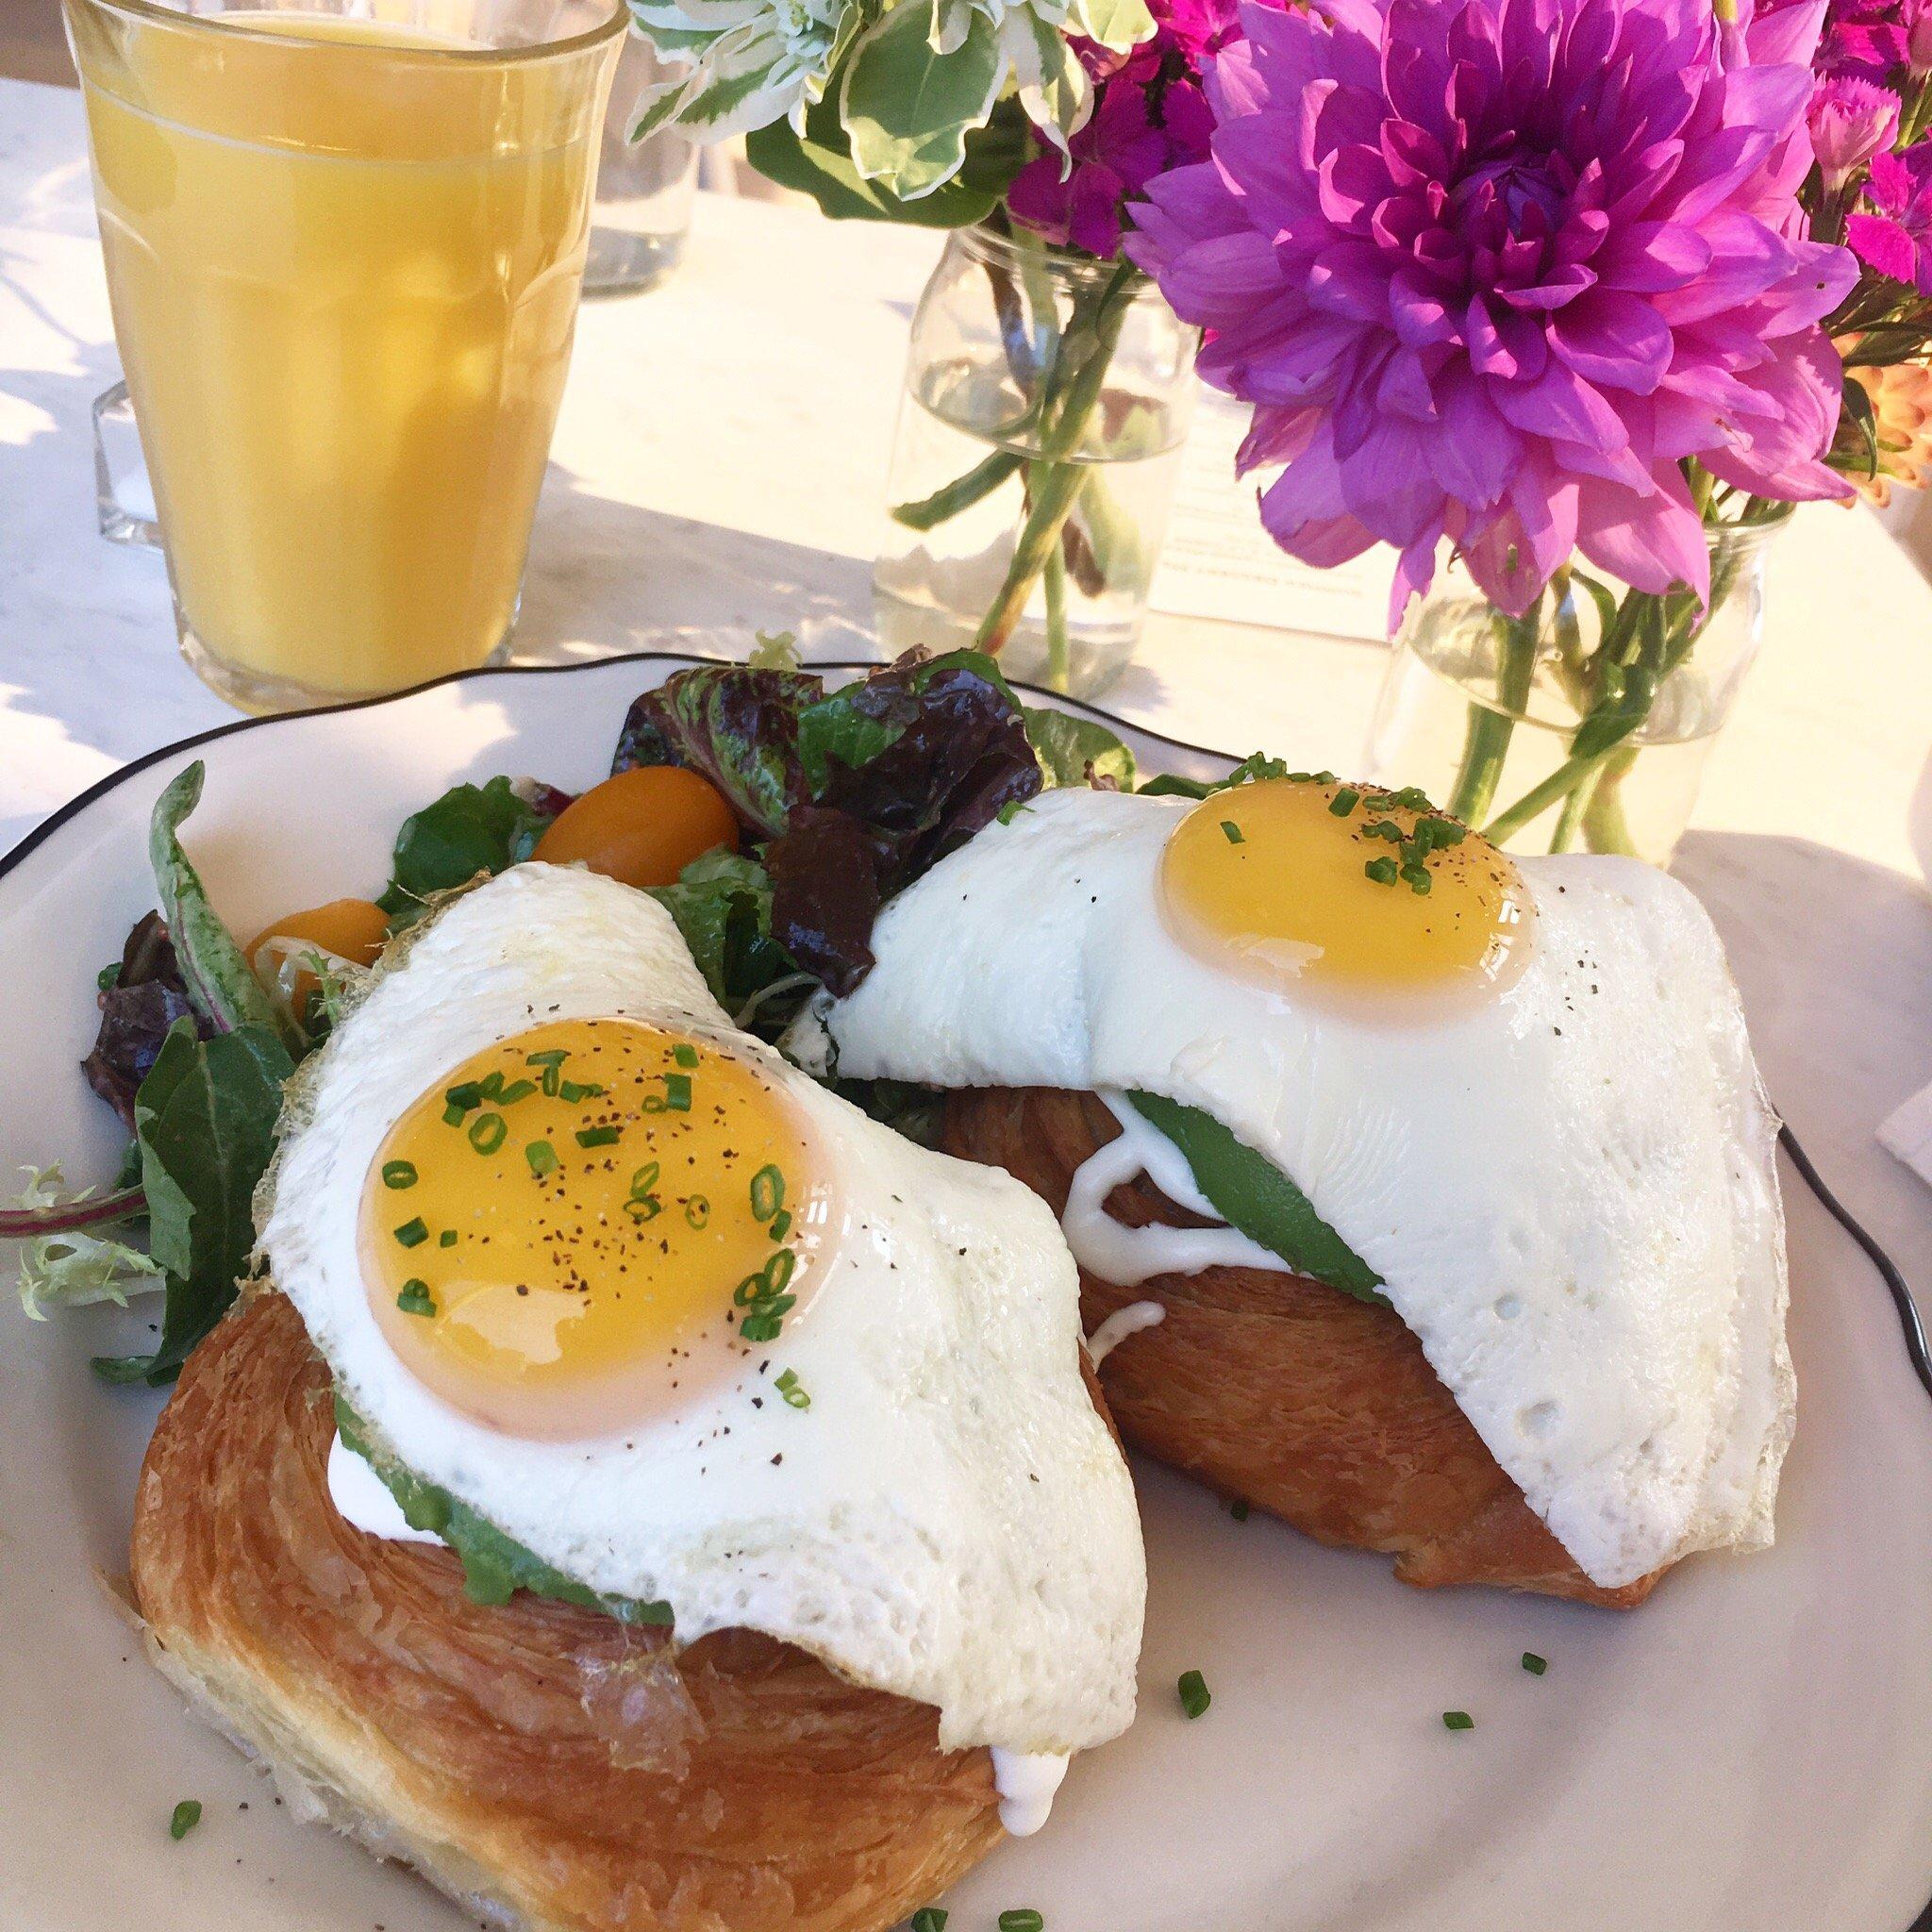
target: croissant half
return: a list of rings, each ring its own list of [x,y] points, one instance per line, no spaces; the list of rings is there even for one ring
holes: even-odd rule
[[[800,1650],[750,1631],[727,1631],[678,1649],[668,1633],[521,1593],[498,1607],[469,1600],[456,1557],[437,1546],[383,1541],[349,1527],[329,1501],[325,1467],[333,1428],[330,1379],[291,1303],[270,1291],[242,1307],[192,1356],[151,1441],[137,1491],[131,1575],[157,1664],[214,1724],[275,1769],[283,1788],[382,1855],[405,1859],[479,1916],[520,1932],[867,1932],[898,1924],[981,1858],[1002,1836],[988,1752],[941,1753],[931,1707],[848,1684]]]
[[[1107,1400],[1124,1441],[1325,1542],[1391,1553],[1398,1579],[1421,1587],[1485,1583],[1623,1608],[1643,1602],[1662,1572],[1612,1590],[1591,1583],[1527,1504],[1429,1366],[1419,1342],[1396,1314],[1305,1277],[1245,1268],[1216,1267],[1120,1288],[1081,1269],[1083,1318],[1090,1332],[1116,1309],[1143,1299],[1162,1304],[1165,1319],[1109,1354],[1100,1371]],[[1074,1171],[1121,1129],[1095,1095],[1038,1088],[958,1091],[948,1097],[943,1144],[955,1156],[1005,1167],[1063,1214]],[[1107,1210],[1126,1224],[1203,1225],[1141,1177],[1114,1190]]]

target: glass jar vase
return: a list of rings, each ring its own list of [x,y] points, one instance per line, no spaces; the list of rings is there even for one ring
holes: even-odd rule
[[[915,314],[890,477],[888,535],[874,575],[878,626],[887,652],[975,644],[999,656],[1011,675],[1081,696],[1105,689],[1127,664],[1140,632],[1193,400],[1196,330],[1181,323],[1154,285],[1125,261],[1101,261],[984,225],[954,231]]]
[[[1667,864],[1693,809],[1706,760],[1758,648],[1762,630],[1766,546],[1790,520],[1790,506],[1775,506],[1759,522],[1709,528],[1710,594],[1707,609],[1687,591],[1651,595],[1567,565],[1522,618],[1511,618],[1487,600],[1457,566],[1411,608],[1392,649],[1372,725],[1368,765],[1377,783],[1419,786],[1449,811],[1514,851],[1608,851]]]

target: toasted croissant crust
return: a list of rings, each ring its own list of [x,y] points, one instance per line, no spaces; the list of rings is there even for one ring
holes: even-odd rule
[[[1162,1303],[1166,1319],[1108,1355],[1100,1371],[1107,1400],[1125,1441],[1325,1542],[1394,1554],[1396,1577],[1417,1587],[1486,1583],[1624,1608],[1643,1601],[1660,1572],[1616,1590],[1592,1584],[1524,1500],[1426,1362],[1418,1341],[1396,1315],[1310,1279],[1251,1269],[1218,1267],[1120,1288],[1081,1270],[1083,1315],[1090,1332],[1112,1311],[1141,1299]],[[1074,1172],[1121,1129],[1095,1095],[1041,1089],[956,1091],[948,1101],[943,1144],[954,1155],[1004,1167],[1063,1214]],[[1203,1225],[1141,1177],[1113,1191],[1108,1210],[1126,1224]]]
[[[329,1377],[287,1299],[267,1291],[231,1316],[192,1357],[148,1449],[137,1494],[131,1575],[158,1664],[230,1736],[275,1768],[285,1792],[422,1874],[493,1923],[535,1932],[864,1932],[895,1924],[976,1862],[1001,1836],[988,1753],[941,1754],[932,1708],[845,1683],[801,1651],[750,1631],[724,1631],[679,1651],[666,1634],[523,1593],[498,1607],[469,1601],[456,1558],[438,1547],[374,1539],[346,1525],[328,1500],[325,1471],[332,1428]]]

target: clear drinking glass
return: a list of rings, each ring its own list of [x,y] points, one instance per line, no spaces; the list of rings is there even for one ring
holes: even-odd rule
[[[163,533],[183,654],[215,691],[256,711],[375,694],[487,661],[508,647],[541,475],[569,362],[605,99],[626,18],[621,0],[65,0],[69,35],[82,80],[115,331]]]
[[[915,314],[889,483],[887,537],[874,572],[875,616],[887,650],[974,643],[998,655],[1011,673],[1080,696],[1101,691],[1125,668],[1141,627],[1195,393],[1193,360],[1199,332],[1180,322],[1154,284],[1128,265],[1048,248],[1035,237],[981,226],[954,230]]]
[[[698,163],[697,148],[675,130],[662,129],[633,144],[627,137],[638,117],[640,95],[669,73],[649,42],[633,32],[623,44],[605,121],[584,290],[587,298],[643,291],[664,280],[681,261],[693,208]]]

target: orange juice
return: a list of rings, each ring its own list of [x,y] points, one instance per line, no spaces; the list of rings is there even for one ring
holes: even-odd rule
[[[149,7],[69,0],[87,100],[99,213],[118,341],[152,477],[186,648],[217,688],[249,708],[381,691],[481,663],[508,639],[572,342],[602,107],[622,18],[559,49],[490,49],[440,31],[422,5],[391,22],[288,10],[188,17]]]

